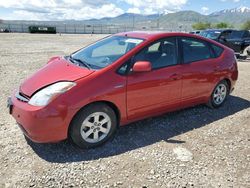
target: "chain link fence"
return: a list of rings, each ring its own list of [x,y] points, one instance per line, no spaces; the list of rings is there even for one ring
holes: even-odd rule
[[[176,31],[183,31],[180,29],[171,29],[171,30],[166,28],[152,27],[149,28],[145,27],[138,27],[123,25],[111,25],[97,24],[93,25],[85,24],[52,24],[54,25],[34,24],[20,23],[16,24],[12,23],[0,23],[0,31],[3,32],[14,32],[25,33],[29,33],[29,26],[50,27],[56,27],[56,32],[58,33],[79,34],[112,34],[122,32],[138,30],[149,30]]]
[[[48,25],[41,25],[21,24],[9,24],[1,23],[0,26],[0,30],[3,32],[12,32],[29,33],[29,26],[51,27],[56,27],[56,32],[59,33],[78,34],[114,34],[114,33],[130,31],[134,30],[135,28],[127,26],[109,25],[100,25],[102,24],[97,25],[77,24],[68,24]]]

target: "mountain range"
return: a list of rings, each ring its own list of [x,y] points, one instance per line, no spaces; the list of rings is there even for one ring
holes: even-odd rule
[[[212,22],[210,23],[226,22],[233,25],[235,28],[239,28],[243,23],[250,19],[250,7],[238,7],[231,9],[225,9],[220,11],[214,12],[208,15],[204,15],[194,11],[181,11],[173,13],[163,14],[159,14],[145,15],[141,14],[125,13],[116,17],[105,17],[100,19],[80,20],[49,21],[4,21],[10,23],[25,23],[33,24],[35,23],[48,24],[50,25],[63,23],[70,24],[85,24],[94,25],[98,24],[107,25],[125,25],[129,27],[132,27],[136,29],[141,29],[141,28],[150,30],[151,29],[164,29],[175,30],[179,29],[186,30],[192,30],[192,24],[198,22]]]

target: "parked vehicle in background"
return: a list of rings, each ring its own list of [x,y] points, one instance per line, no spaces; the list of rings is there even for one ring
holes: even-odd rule
[[[7,28],[3,28],[5,29],[0,29],[0,32],[7,33],[9,33],[11,31]]]
[[[29,26],[29,32],[32,33],[47,33],[56,34],[56,27],[46,26]]]
[[[231,30],[233,29],[206,29],[208,30],[204,30],[200,32],[200,36],[201,36],[217,41],[219,40],[221,36],[226,36],[233,31]]]
[[[226,101],[227,97],[234,88],[238,75],[237,63],[233,50],[214,41],[195,35],[183,33],[148,32],[126,32],[107,37],[95,43],[81,49],[68,56],[51,58],[47,64],[36,73],[22,83],[8,100],[9,112],[16,120],[25,135],[34,141],[42,143],[55,142],[69,138],[80,147],[87,148],[99,146],[112,137],[118,127],[132,122],[184,108],[200,104],[206,104],[213,108],[219,107]]]
[[[228,37],[222,37],[221,39],[221,43],[231,48],[238,54],[235,54],[241,58],[246,59],[248,55],[249,57],[250,55],[250,32],[247,30],[233,30],[229,35]]]
[[[189,32],[191,34],[195,34],[199,35],[201,31],[202,30],[198,30]]]
[[[210,30],[205,30],[200,33],[201,36],[214,40],[234,50],[237,57],[242,59],[246,59],[249,55],[250,57],[250,32],[247,30],[242,30],[224,29],[225,30],[219,29],[208,29]]]

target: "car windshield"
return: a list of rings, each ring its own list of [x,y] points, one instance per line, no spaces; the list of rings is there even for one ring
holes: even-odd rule
[[[202,36],[210,39],[217,39],[221,33],[221,31],[203,31],[199,34]]]
[[[228,38],[233,39],[238,39],[243,37],[244,31],[233,31],[229,36]]]
[[[127,53],[145,40],[141,39],[135,38],[132,38],[124,36],[112,36],[103,39],[93,44],[74,53],[70,56],[72,62],[79,62],[86,67],[93,69],[101,69],[111,64]]]

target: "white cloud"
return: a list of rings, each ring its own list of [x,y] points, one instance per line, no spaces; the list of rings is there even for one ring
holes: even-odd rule
[[[158,11],[153,9],[153,8],[148,7],[143,9],[143,14],[147,14],[148,15],[152,14],[156,14],[157,12]]]
[[[37,0],[10,0],[6,1],[4,0],[0,0],[0,7],[9,8],[16,8],[21,9],[34,7],[35,8],[52,8],[57,6],[56,2],[52,0],[45,0],[41,1]]]
[[[151,14],[161,12],[171,12],[175,10],[180,10],[182,6],[186,4],[188,0],[122,0],[124,1],[128,4],[136,8],[140,9],[143,14],[143,12],[146,14]]]
[[[207,15],[209,10],[209,8],[207,7],[202,7],[201,9],[203,14]]]
[[[129,13],[140,14],[141,12],[139,8],[135,7],[131,8],[130,7],[127,11],[127,13]]]
[[[92,7],[84,7],[77,11],[76,11],[73,9],[64,12],[64,19],[71,19],[73,18],[78,20],[83,19],[98,18],[107,17],[111,17],[117,16],[125,12],[121,9],[117,7],[113,4],[105,4],[98,8]]]
[[[125,12],[114,4],[110,3],[106,0],[47,0],[7,0],[9,1],[4,0],[0,0],[0,7],[2,7],[14,9],[13,14],[9,19],[42,20],[59,20],[70,19],[81,20],[93,18],[110,17],[117,16]]]

